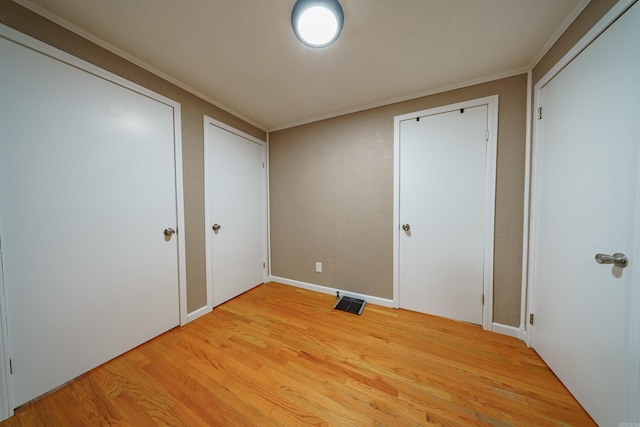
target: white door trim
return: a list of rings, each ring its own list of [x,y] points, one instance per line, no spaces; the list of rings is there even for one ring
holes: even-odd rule
[[[210,148],[208,143],[210,134],[208,126],[212,125],[248,140],[261,146],[264,150],[265,160],[264,158],[265,165],[264,170],[265,178],[264,182],[268,184],[268,160],[267,151],[268,143],[224,123],[205,115],[204,118],[204,187],[205,209],[205,236],[209,236],[210,230],[208,220],[212,207],[212,201],[210,195],[210,184],[211,172],[209,162]],[[200,309],[199,316],[203,315],[212,310],[214,306],[213,297],[213,267],[210,254],[211,256],[212,251],[210,239],[206,237],[205,242],[207,303],[206,308]],[[265,265],[268,261],[267,256],[269,252],[268,233],[268,185],[264,192],[265,198],[264,202],[267,218],[265,218],[265,227],[263,236],[264,246],[263,250]],[[267,266],[263,270],[263,283],[267,280],[268,274],[270,270]]]
[[[529,263],[530,214],[531,186],[531,155],[532,133],[532,104],[533,100],[532,81],[532,70],[527,73],[526,119],[525,154],[523,214],[523,246],[522,261],[521,284],[520,333],[519,338],[528,343],[527,334],[528,330],[527,325],[528,300],[527,295],[528,290],[527,283]]]
[[[539,191],[536,181],[540,171],[540,156],[539,147],[541,143],[541,123],[536,119],[541,103],[542,90],[554,77],[572,61],[590,44],[634,4],[638,0],[620,0],[591,29],[536,84],[534,90],[533,133],[530,156],[531,162],[530,190],[529,194],[530,200],[529,209],[530,225],[528,247],[524,248],[528,254],[527,293],[528,307],[527,318],[536,311],[535,291],[535,238],[537,227],[536,214]],[[630,327],[629,357],[631,378],[636,380],[629,380],[629,393],[631,405],[629,417],[629,421],[635,421],[640,420],[640,359],[632,356],[640,354],[640,313],[636,310],[631,310]],[[640,307],[640,290],[637,277],[635,280],[635,286],[631,286],[631,307]],[[533,346],[535,334],[535,323],[528,325],[526,336],[526,343],[529,347]],[[636,252],[640,247],[640,218],[636,218],[635,232]],[[637,202],[640,210],[640,194],[638,194]]]
[[[139,85],[33,38],[0,23],[0,37],[34,51],[99,77],[167,105],[173,109],[174,139],[175,188],[176,196],[176,221],[178,245],[178,290],[180,319],[180,326],[187,323],[186,259],[185,244],[184,202],[182,160],[181,104]],[[0,279],[0,330],[2,346],[0,360],[0,421],[13,415],[14,399],[9,363],[10,350],[9,343],[4,281]]]
[[[268,132],[266,135],[265,159],[266,187],[266,195],[265,193],[266,201],[266,242],[265,240],[266,250],[265,254],[266,258],[265,283],[272,280],[271,271],[272,273],[271,258],[271,247],[270,243],[271,235],[270,231],[271,229],[270,194],[270,135]]]
[[[487,105],[488,115],[488,127],[489,135],[487,143],[487,153],[486,162],[487,166],[486,193],[486,209],[484,261],[484,291],[485,303],[483,309],[483,320],[482,325],[484,330],[493,330],[493,274],[494,240],[495,198],[498,115],[498,95],[486,97],[401,115],[394,118],[394,163],[393,224],[393,308],[399,308],[399,269],[400,225],[400,123],[405,120],[414,119],[421,116],[437,114],[459,109]]]

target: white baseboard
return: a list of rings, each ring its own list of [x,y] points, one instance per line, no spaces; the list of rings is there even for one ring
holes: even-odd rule
[[[208,306],[204,306],[187,314],[187,323],[188,323],[204,315],[209,313],[211,310]]]
[[[287,285],[336,296],[336,292],[340,292],[340,294],[365,300],[369,303],[393,308],[393,300],[357,293],[341,289],[327,287],[315,284],[274,276],[269,276],[268,281],[278,282]]]
[[[501,324],[493,322],[492,327],[492,331],[498,333],[520,339],[525,340],[526,335],[526,331],[522,328]]]
[[[345,295],[365,300],[370,303],[387,307],[393,308],[393,300],[352,292],[345,290],[323,286],[315,284],[274,276],[269,276],[267,280],[291,286],[336,296],[336,292],[340,292],[341,295]],[[493,322],[491,331],[523,340],[526,338],[526,329],[502,324]]]

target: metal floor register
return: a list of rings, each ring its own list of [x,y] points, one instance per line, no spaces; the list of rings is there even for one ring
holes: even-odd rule
[[[334,306],[334,309],[340,310],[360,315],[362,312],[367,301],[360,299],[358,299],[346,296],[342,296]]]

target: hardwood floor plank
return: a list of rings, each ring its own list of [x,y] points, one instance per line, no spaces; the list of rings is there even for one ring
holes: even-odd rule
[[[359,426],[374,425],[397,426],[437,425],[532,426],[590,426],[595,424],[534,351],[517,339],[485,331],[476,326],[403,310],[399,310],[368,304],[360,316],[331,309],[336,300],[331,296],[269,282],[215,308],[210,313],[181,328],[174,329],[93,370],[60,389],[16,410],[16,414],[0,426],[65,426],[94,425],[141,426]]]

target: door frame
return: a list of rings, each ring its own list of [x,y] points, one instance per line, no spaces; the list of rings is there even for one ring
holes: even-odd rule
[[[488,116],[488,133],[486,159],[487,172],[486,179],[485,204],[485,231],[483,288],[484,298],[482,327],[486,330],[493,331],[493,271],[496,174],[498,115],[498,95],[485,97],[419,111],[401,115],[394,117],[394,161],[393,222],[393,308],[399,308],[400,279],[399,275],[400,245],[400,140],[400,125],[402,121],[414,119],[428,115],[432,115],[462,109],[486,105]]]
[[[147,97],[167,105],[173,108],[174,142],[174,164],[176,207],[176,232],[177,242],[178,284],[179,317],[180,327],[188,322],[187,311],[186,266],[184,200],[182,149],[181,113],[181,104],[171,99],[63,51],[0,23],[0,37],[46,56]],[[14,414],[14,406],[13,385],[10,373],[10,363],[9,359],[11,354],[7,313],[7,305],[3,275],[0,274],[0,342],[2,346],[0,350],[0,421],[8,418]],[[2,268],[0,257],[0,273]]]
[[[259,139],[222,122],[205,115],[204,118],[204,176],[205,226],[204,230],[205,234],[206,280],[207,305],[189,315],[194,316],[191,320],[201,316],[211,311],[214,307],[213,296],[213,267],[211,257],[212,250],[210,239],[210,226],[208,218],[211,212],[213,202],[210,196],[210,189],[211,167],[208,160],[211,148],[208,143],[210,135],[209,126],[214,126],[248,140],[262,147],[264,157],[263,180],[265,186],[263,194],[264,196],[264,210],[265,216],[264,220],[263,241],[263,257],[265,264],[262,275],[263,283],[267,280],[269,269],[270,261],[268,257],[269,250],[268,237],[268,169],[267,142]]]
[[[546,85],[638,0],[620,0],[578,42],[537,82],[534,89],[533,132],[530,156],[531,160],[530,183],[529,195],[525,191],[525,197],[529,199],[529,215],[530,221],[528,242],[523,249],[528,254],[527,263],[524,267],[527,272],[527,319],[536,312],[535,289],[535,264],[536,242],[534,238],[538,227],[536,215],[539,202],[539,186],[537,182],[540,172],[541,123],[536,118],[542,102],[542,91]],[[640,383],[636,380],[640,379],[640,359],[634,356],[640,355],[640,312],[636,310],[630,310],[630,325],[629,358],[630,379],[628,388],[631,404],[629,421],[640,420]],[[639,280],[636,276],[633,280],[635,286],[631,286],[631,307],[640,307],[640,293]],[[531,348],[535,340],[535,325],[528,321],[525,343]],[[634,237],[635,254],[640,253],[640,218],[636,218]],[[640,173],[638,178],[638,193],[636,197],[636,211],[640,211]]]

